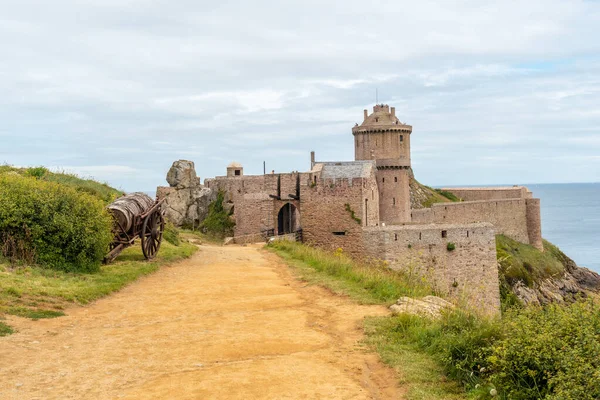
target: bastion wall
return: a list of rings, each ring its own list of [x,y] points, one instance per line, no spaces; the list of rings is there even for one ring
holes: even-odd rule
[[[468,188],[443,188],[441,190],[450,192],[464,201],[497,200],[510,199],[520,199],[531,198],[532,194],[526,187],[520,186],[515,186],[511,187],[490,187]]]
[[[539,199],[520,198],[522,199],[490,200],[469,201],[452,203],[436,203],[430,209],[412,210],[412,222],[426,224],[461,224],[481,222],[491,222],[495,227],[497,233],[505,235],[513,239],[533,246],[543,251],[541,232],[540,204]]]
[[[428,225],[408,225],[365,228],[363,234],[363,248],[370,257],[388,262],[391,268],[421,276],[436,289],[460,302],[487,314],[497,314],[500,309],[500,299],[494,228],[489,222],[462,225],[450,224]],[[448,249],[449,242],[455,246],[453,250]]]

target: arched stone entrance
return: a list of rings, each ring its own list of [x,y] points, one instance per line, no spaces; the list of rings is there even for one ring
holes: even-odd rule
[[[279,235],[291,233],[296,232],[300,227],[299,212],[295,205],[291,203],[287,203],[280,208],[278,215],[278,227],[277,231]]]

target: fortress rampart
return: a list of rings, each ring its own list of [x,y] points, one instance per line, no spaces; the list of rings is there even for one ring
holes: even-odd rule
[[[515,186],[511,187],[494,187],[472,188],[443,188],[441,190],[450,192],[465,201],[495,200],[512,199],[520,199],[531,198],[532,194],[526,187],[520,186]]]
[[[471,201],[452,203],[436,203],[430,209],[412,210],[412,223],[459,224],[482,222],[491,222],[495,227],[497,232],[523,243],[530,244],[539,249],[543,249],[541,235],[541,219],[539,215],[539,199],[522,199],[487,200]]]
[[[476,307],[488,314],[495,314],[499,311],[500,301],[494,227],[488,223],[478,223],[459,225],[450,224],[390,226],[364,229],[363,243],[367,253],[373,258],[387,261],[391,268],[422,276],[436,289],[472,307]],[[448,248],[449,242],[454,245],[453,251]]]

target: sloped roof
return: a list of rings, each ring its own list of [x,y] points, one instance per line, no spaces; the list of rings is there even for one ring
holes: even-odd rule
[[[228,168],[242,168],[242,165],[239,163],[235,162],[231,162],[227,167]]]
[[[364,161],[338,162],[323,162],[317,163],[322,165],[321,172],[321,178],[328,179],[338,179],[367,178],[371,176],[376,164],[371,160],[366,160]]]

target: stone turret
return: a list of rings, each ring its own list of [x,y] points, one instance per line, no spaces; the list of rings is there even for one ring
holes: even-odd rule
[[[365,109],[363,122],[352,129],[355,143],[355,160],[375,160],[377,169],[376,175],[380,194],[379,198],[380,220],[386,224],[396,224],[410,221],[410,200],[409,173],[411,164],[410,149],[410,136],[412,132],[412,126],[402,123],[396,116],[396,108],[381,104],[373,106],[373,113],[369,115]]]
[[[227,167],[227,177],[239,177],[243,176],[243,169],[242,165],[236,162],[231,162]]]

